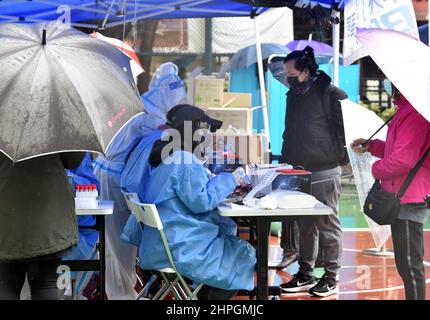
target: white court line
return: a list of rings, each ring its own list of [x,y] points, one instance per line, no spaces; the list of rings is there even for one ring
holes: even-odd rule
[[[361,252],[364,250],[356,249],[343,248],[343,251],[354,252]]]
[[[345,232],[369,232],[372,230],[369,228],[342,228],[342,231]],[[424,229],[424,232],[430,232],[430,229]]]
[[[390,267],[396,267],[396,265],[395,264],[389,265],[383,265],[385,266],[379,265],[365,265],[361,264],[363,265],[347,266],[341,266],[342,269],[347,268],[353,268],[364,267],[373,268]]]

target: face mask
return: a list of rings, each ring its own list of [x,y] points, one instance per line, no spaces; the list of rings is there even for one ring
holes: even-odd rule
[[[386,79],[384,79],[384,88],[387,93],[390,96],[388,97],[392,97],[393,94],[392,89],[392,85],[390,80]]]
[[[303,94],[307,92],[311,86],[312,85],[312,81],[309,79],[303,82],[298,81],[298,77],[289,77],[287,78],[290,85],[290,90],[291,90],[298,94]]]
[[[298,79],[298,77],[287,77],[287,80],[290,86],[290,88],[294,90],[294,89],[298,89],[301,85],[301,84]]]

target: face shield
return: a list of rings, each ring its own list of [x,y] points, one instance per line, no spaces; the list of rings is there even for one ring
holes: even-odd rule
[[[170,109],[179,104],[187,103],[187,93],[185,87],[184,81],[181,80],[177,74],[178,70],[176,65],[172,63],[165,63],[158,68],[149,86],[149,90],[142,96],[142,100],[148,113],[154,117],[157,122],[165,123],[167,114]]]
[[[193,121],[193,129],[195,129],[193,136],[193,147],[194,153],[198,159],[207,159],[207,154],[211,144],[212,140],[212,134],[210,130],[210,124],[205,121]]]
[[[285,87],[290,88],[290,83],[288,82],[288,78],[285,69],[284,61],[279,59],[272,62],[268,63],[268,68],[272,74],[275,79],[282,83]]]

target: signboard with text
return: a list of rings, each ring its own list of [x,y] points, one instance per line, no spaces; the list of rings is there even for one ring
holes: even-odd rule
[[[368,55],[367,54],[355,37],[357,33],[357,28],[370,28],[391,29],[409,34],[415,38],[419,39],[415,13],[411,0],[345,0],[344,23],[344,41],[343,46],[344,66],[349,65],[361,58]]]

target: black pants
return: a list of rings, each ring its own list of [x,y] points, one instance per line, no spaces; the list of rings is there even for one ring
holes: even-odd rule
[[[25,280],[25,276],[27,275],[31,291],[32,300],[58,300],[57,275],[57,269],[61,262],[60,258],[50,260],[35,260],[23,262],[0,263],[0,300],[19,300],[20,296]]]
[[[230,300],[236,296],[238,292],[237,290],[225,290],[205,285],[204,285],[198,293],[197,296],[199,300]]]
[[[423,236],[423,224],[411,221],[398,219],[391,227],[395,258],[397,269],[404,283],[405,291],[407,300],[425,300],[426,287],[425,278],[425,270],[423,262],[424,251]]]
[[[340,262],[342,251],[342,231],[339,219],[337,215],[341,189],[341,168],[337,167],[332,169],[321,171],[312,172],[312,190],[311,194],[318,200],[334,210],[336,214],[325,216],[313,216],[291,218],[283,223],[283,236],[281,239],[281,247],[286,251],[295,252],[299,247],[299,263],[301,272],[308,275],[313,274],[313,267],[324,267],[327,276],[335,277],[340,267]]]
[[[286,252],[293,253],[299,253],[299,232],[298,225],[295,218],[289,217],[282,222],[282,232],[280,244],[282,249]]]

